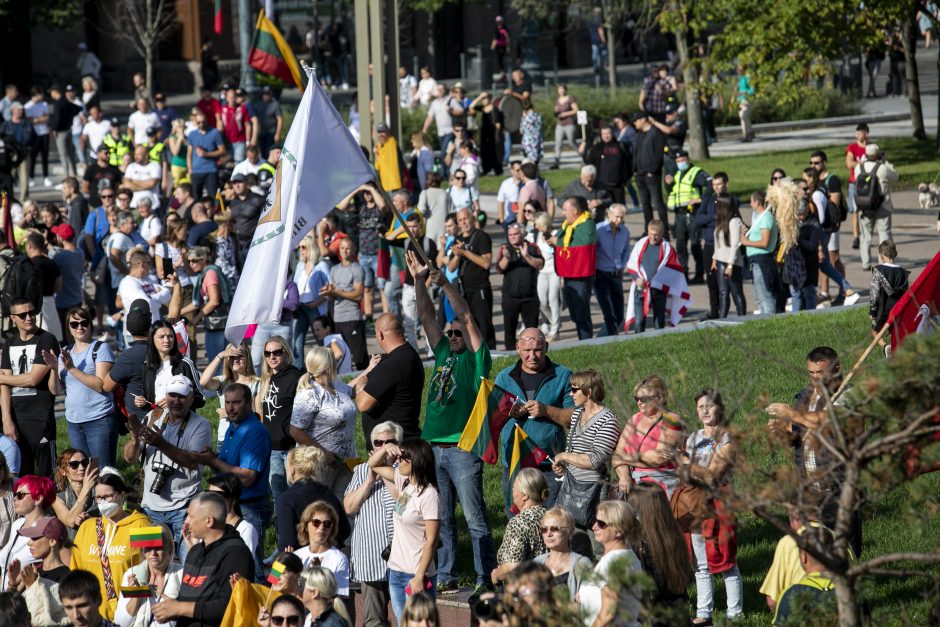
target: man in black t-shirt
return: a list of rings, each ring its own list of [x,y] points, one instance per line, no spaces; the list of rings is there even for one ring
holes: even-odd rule
[[[654,209],[664,225],[669,223],[668,216],[662,190],[662,177],[664,160],[665,138],[659,129],[655,127],[649,114],[642,112],[636,112],[633,117],[635,127],[638,132],[634,150],[633,161],[636,185],[644,215],[644,232],[654,216]]]
[[[388,421],[395,422],[403,428],[405,439],[420,438],[421,432],[419,424],[425,375],[423,365],[417,351],[405,340],[403,322],[398,316],[385,312],[375,322],[376,340],[381,350],[386,354],[382,356],[373,356],[368,368],[349,383],[355,392],[355,402],[362,415],[363,433],[372,433],[373,428],[379,424]]]
[[[826,153],[822,151],[814,151],[810,157],[810,166],[818,172],[821,186],[820,191],[826,194],[829,201],[834,207],[839,207],[842,216],[847,215],[846,202],[842,189],[842,184],[840,178],[828,170],[828,166]],[[821,225],[823,234],[822,246],[824,254],[828,255],[831,266],[845,278],[846,274],[844,265],[841,261],[839,247],[839,227],[832,222],[831,217],[827,217]],[[818,277],[819,293],[829,295],[829,275],[821,270]],[[844,301],[844,291],[840,285],[840,296]]]
[[[100,182],[103,178],[109,180],[111,189],[116,189],[123,178],[123,173],[116,167],[109,164],[110,152],[106,145],[102,144],[97,149],[97,160],[86,168],[83,176],[82,191],[88,198],[90,207],[97,207],[101,205],[99,194],[101,189]]]
[[[459,233],[451,249],[452,254],[448,264],[450,272],[457,271],[459,286],[477,325],[491,350],[496,348],[495,331],[492,320],[493,303],[492,288],[490,281],[490,266],[492,255],[492,239],[482,230],[477,228],[477,222],[468,207],[457,211],[456,216]]]
[[[57,357],[59,350],[57,341],[53,335],[40,329],[37,323],[38,312],[29,300],[17,297],[11,305],[11,316],[17,329],[7,340],[0,359],[0,410],[5,435],[17,441],[22,455],[21,475],[34,474],[41,476],[51,476],[56,465],[56,428],[53,410],[55,398],[49,390],[49,379],[51,368],[45,363],[43,353]]]
[[[525,241],[522,228],[517,222],[507,227],[508,244],[503,244],[497,252],[495,261],[498,271],[504,275],[502,286],[502,303],[504,322],[504,338],[507,352],[516,348],[516,332],[520,314],[525,328],[538,327],[539,303],[537,288],[538,273],[544,264],[544,260],[537,246]]]
[[[119,385],[123,387],[125,407],[141,421],[145,421],[149,408],[139,408],[134,403],[134,396],[144,396],[143,380],[141,370],[146,358],[149,328],[152,322],[152,314],[150,304],[146,299],[137,299],[130,306],[125,321],[125,329],[132,336],[132,341],[120,355],[115,359],[113,367],[104,380],[104,392],[111,392]]]

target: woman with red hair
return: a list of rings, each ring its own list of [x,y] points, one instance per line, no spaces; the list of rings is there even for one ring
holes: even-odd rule
[[[51,479],[34,475],[25,475],[17,481],[14,488],[14,510],[19,517],[12,524],[9,539],[0,551],[0,568],[3,572],[0,576],[0,586],[4,590],[10,589],[11,584],[18,583],[11,580],[11,564],[17,563],[13,568],[14,577],[18,578],[21,567],[33,561],[28,544],[29,539],[17,533],[22,528],[28,527],[43,517],[52,515],[51,508],[56,498],[56,489]]]

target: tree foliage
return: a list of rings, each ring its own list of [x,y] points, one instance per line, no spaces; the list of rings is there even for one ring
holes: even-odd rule
[[[83,14],[84,0],[43,0],[39,2],[27,3],[14,0],[0,0],[0,28],[8,30],[38,26],[53,29],[71,29],[83,19]]]

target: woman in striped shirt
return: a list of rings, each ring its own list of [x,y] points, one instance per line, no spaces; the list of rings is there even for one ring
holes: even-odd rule
[[[570,473],[572,479],[581,484],[598,485],[609,476],[611,458],[620,435],[620,425],[617,417],[610,409],[602,404],[605,397],[604,381],[596,370],[589,369],[573,374],[570,379],[570,391],[576,407],[572,415],[567,439],[566,450],[555,455],[553,469],[556,474],[560,476]],[[592,510],[574,518],[586,521],[582,528],[587,529],[592,525],[597,501],[587,505]]]

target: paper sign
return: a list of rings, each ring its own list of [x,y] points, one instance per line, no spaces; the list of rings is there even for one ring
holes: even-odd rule
[[[588,111],[581,109],[576,112],[576,120],[578,125],[584,126],[588,124]]]

